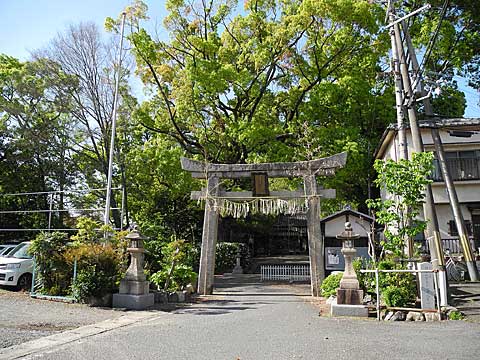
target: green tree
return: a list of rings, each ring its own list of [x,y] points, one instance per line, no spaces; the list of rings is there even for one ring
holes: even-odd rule
[[[426,226],[426,221],[418,219],[420,206],[424,199],[424,191],[427,184],[431,182],[428,178],[433,169],[433,153],[413,153],[411,160],[402,159],[398,161],[389,159],[385,161],[379,159],[375,162],[374,167],[378,174],[375,184],[383,190],[386,200],[379,199],[367,201],[367,205],[376,211],[376,220],[380,223],[385,225],[384,234],[385,239],[382,243],[383,248],[391,252],[394,256],[403,257],[410,240],[425,230]]]
[[[129,189],[129,208],[135,221],[146,235],[162,244],[173,236],[192,242],[198,241],[201,236],[201,226],[202,213],[195,204],[190,201],[190,191],[199,189],[199,185],[194,182],[189,174],[181,170],[179,159],[184,153],[180,147],[169,139],[153,135],[148,130],[138,127],[135,132],[129,151],[126,155],[127,177],[127,182]]]
[[[0,122],[2,127],[1,156],[2,160],[0,166],[2,173],[0,181],[0,192],[5,193],[44,191],[63,189],[74,182],[74,172],[71,160],[71,142],[69,136],[70,127],[69,114],[71,110],[73,93],[77,86],[76,78],[65,74],[57,63],[44,59],[33,61],[21,62],[12,57],[0,54]],[[1,196],[2,209],[15,210],[48,209],[47,195],[27,198]],[[8,227],[45,227],[48,215],[42,214],[26,217],[8,213],[2,222]],[[57,208],[63,209],[63,197],[60,197]]]
[[[438,114],[448,116],[463,116],[463,111],[465,107],[463,96],[458,92],[455,76],[461,76],[466,78],[470,86],[477,90],[480,90],[480,55],[478,51],[480,47],[480,13],[477,0],[452,0],[448,1],[438,0],[428,1],[433,6],[430,10],[420,13],[412,24],[411,33],[414,41],[419,49],[424,50],[431,48],[431,54],[425,62],[425,72],[427,81],[431,81],[431,87],[436,88],[441,84],[445,89],[438,95],[434,95],[440,104],[433,109]],[[435,42],[429,47],[434,32],[443,14],[443,19]],[[417,2],[405,2],[405,12],[411,11],[417,6]]]
[[[115,56],[118,49],[112,47],[103,40],[97,26],[93,23],[82,23],[75,25],[71,25],[52,40],[47,47],[34,53],[34,57],[38,59],[48,59],[52,62],[59,64],[64,72],[77,79],[78,85],[73,93],[70,115],[74,125],[72,137],[75,141],[75,148],[74,160],[78,170],[82,175],[82,182],[92,188],[105,188],[108,171],[114,92],[118,66]],[[115,157],[116,163],[113,181],[113,187],[124,185],[125,180],[124,151],[121,145],[127,145],[130,110],[136,103],[134,99],[130,96],[127,81],[129,74],[125,58],[120,72],[121,98],[117,126],[120,131],[115,142]],[[105,192],[87,197],[82,196],[76,200],[79,207],[103,207],[105,202]],[[120,226],[120,211],[113,209],[112,214],[116,228]],[[111,208],[115,209],[119,207],[119,196],[111,196]]]
[[[235,163],[289,161],[329,155],[344,150],[351,150],[350,170],[335,180],[340,189],[339,194],[367,194],[369,159],[393,109],[392,96],[384,86],[377,86],[376,73],[381,70],[378,65],[389,44],[384,32],[379,34],[378,22],[384,17],[383,9],[368,1],[331,0],[327,1],[245,1],[243,9],[239,9],[238,2],[217,0],[192,4],[182,1],[167,1],[168,15],[164,21],[169,40],[153,39],[140,23],[147,18],[147,6],[139,1],[126,9],[130,32],[128,36],[136,58],[137,72],[152,95],[138,109],[133,117],[148,130],[151,137],[160,137],[182,149],[184,154],[216,162]],[[119,20],[107,19],[107,28],[118,31]],[[305,151],[304,143],[312,143],[310,154]],[[362,202],[362,196],[358,196],[357,202]]]

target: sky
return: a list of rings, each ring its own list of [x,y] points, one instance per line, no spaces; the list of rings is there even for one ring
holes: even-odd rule
[[[116,18],[126,6],[133,2],[133,0],[0,0],[0,52],[24,60],[28,60],[30,52],[46,46],[51,39],[59,32],[65,30],[68,25],[90,21],[95,22],[102,30],[106,16]],[[475,89],[468,87],[466,81],[462,79],[458,79],[460,89],[465,92],[467,100],[467,108],[465,112],[465,117],[480,117],[480,107],[478,103],[479,95]],[[146,0],[149,10],[149,15],[151,19],[148,24],[151,28],[161,23],[166,13],[164,0]]]
[[[133,2],[133,0],[0,0],[0,14],[1,18],[0,27],[0,52],[16,57],[22,60],[28,60],[31,51],[44,47],[57,33],[65,30],[69,25],[87,21],[96,23],[102,29],[106,17],[117,18],[124,8]],[[166,13],[164,0],[146,0],[149,8],[150,23],[161,22]]]

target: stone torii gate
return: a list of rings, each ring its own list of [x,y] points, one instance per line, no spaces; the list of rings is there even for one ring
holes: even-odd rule
[[[250,199],[257,197],[274,197],[282,199],[294,199],[306,197],[308,206],[307,213],[307,229],[309,253],[312,296],[320,296],[320,285],[325,276],[324,269],[323,242],[319,220],[320,214],[320,198],[335,198],[335,190],[324,190],[317,187],[316,176],[331,176],[335,174],[336,170],[345,166],[348,153],[344,152],[332,156],[309,161],[282,163],[236,164],[215,164],[197,161],[185,158],[181,159],[182,169],[190,172],[193,178],[207,179],[207,186],[200,192],[196,191],[192,192],[192,199],[205,199],[205,209],[198,283],[198,293],[204,295],[212,294],[214,282],[215,252],[217,239],[219,214],[216,204],[216,199],[223,198],[230,198],[236,201]],[[220,179],[246,178],[244,177],[259,177],[264,185],[264,192],[225,192],[220,189]],[[304,181],[304,191],[286,191],[268,192],[268,177],[276,178],[295,177],[302,177]]]

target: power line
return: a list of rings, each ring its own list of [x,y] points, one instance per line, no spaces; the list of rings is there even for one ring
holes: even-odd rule
[[[422,78],[423,73],[431,55],[432,51],[440,30],[442,22],[445,17],[447,8],[449,4],[449,0],[445,0],[443,5],[438,24],[433,35],[430,39],[427,45],[425,56],[423,58],[421,63],[416,70],[414,69],[413,73],[414,80],[409,83],[408,91],[412,94],[414,93],[413,91],[418,85]],[[410,99],[405,98],[404,105],[409,106],[415,101],[415,97],[413,96],[409,98]],[[405,33],[405,31],[407,26],[404,20],[400,22]],[[418,9],[411,14],[418,13],[420,9]]]
[[[48,210],[50,209],[42,210],[0,210],[0,214],[32,214],[37,213],[66,212],[86,212],[88,211],[93,212],[104,211],[104,208],[73,208],[71,209],[58,209]],[[121,208],[117,207],[113,208],[110,209],[112,210],[121,210]]]
[[[435,43],[439,33],[441,26],[442,23],[445,17],[447,8],[449,4],[449,0],[445,0],[442,9],[438,23],[434,33],[429,42],[427,45],[427,48],[426,53],[422,60],[421,64],[420,64],[418,72],[416,75],[416,83],[418,83],[418,79],[422,76],[423,71],[429,60]]]
[[[103,191],[107,189],[105,188],[99,188],[95,189],[90,189],[68,190],[58,190],[48,191],[34,192],[12,193],[3,193],[5,194],[0,193],[0,196],[15,196],[36,195],[56,194],[63,193],[80,193],[84,192]],[[112,190],[116,190],[123,189],[120,187],[114,187],[116,188],[112,188]]]

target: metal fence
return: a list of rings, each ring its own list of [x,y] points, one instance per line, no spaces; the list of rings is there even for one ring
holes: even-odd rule
[[[477,180],[480,179],[480,158],[466,158],[448,159],[447,157],[446,162],[448,169],[453,181]],[[443,181],[443,178],[438,161],[439,160],[434,160],[434,170],[432,176],[433,181]]]
[[[261,273],[261,281],[310,281],[310,266],[307,264],[302,265],[300,264],[293,265],[289,264],[284,264],[282,265],[261,265],[260,269]]]
[[[376,298],[376,304],[377,320],[380,321],[381,320],[380,309],[380,301],[379,276],[379,273],[417,273],[415,274],[424,273],[432,273],[434,282],[434,293],[435,293],[437,309],[435,310],[438,314],[440,320],[441,316],[440,299],[439,276],[437,270],[417,270],[413,269],[409,270],[405,269],[389,270],[383,270],[378,269],[361,269],[360,272],[363,273],[375,273]],[[422,309],[412,308],[408,310],[415,311],[422,311]],[[427,310],[433,310],[432,308]]]
[[[442,239],[442,247],[445,251],[447,248],[451,254],[459,254],[463,253],[463,250],[459,239],[457,238],[453,238],[455,239]],[[426,253],[430,253],[429,245],[428,241],[422,240],[421,243],[421,251]],[[475,249],[475,240],[473,239],[469,239],[470,245],[472,249]]]
[[[86,206],[88,207],[77,205],[82,203],[82,197],[94,194],[98,199],[102,199],[102,195],[106,188],[88,189],[61,190],[34,192],[10,193],[0,193],[0,200],[6,200],[12,198],[20,198],[25,208],[21,209],[12,209],[0,207],[0,232],[24,232],[47,231],[76,231],[79,229],[73,228],[69,228],[62,225],[60,228],[54,226],[54,217],[60,218],[63,216],[73,218],[81,216],[88,216],[96,218],[100,218],[99,214],[105,212],[105,208],[98,205]],[[43,216],[41,224],[34,228],[28,226],[20,228],[9,225],[9,216],[14,216],[21,217],[28,224],[28,218],[34,216]],[[113,187],[112,191],[121,190],[121,207],[113,207],[109,210],[120,212],[120,220],[121,222],[120,227],[113,230],[119,230],[123,228],[123,223],[125,204],[125,195],[122,187]],[[39,208],[42,206],[46,208]]]
[[[41,289],[43,288],[43,283],[41,278],[38,274],[38,269],[35,257],[33,258],[32,281],[30,295],[31,297],[51,300],[55,300],[67,302],[76,302],[75,298],[72,296],[61,296],[49,295],[41,293]],[[77,276],[77,259],[74,260],[72,273],[71,286],[75,283]]]

